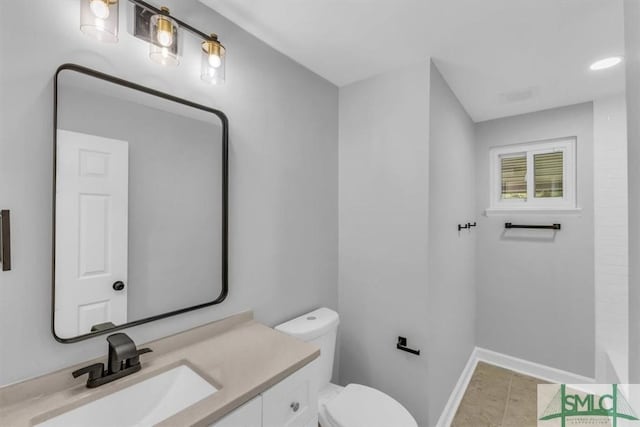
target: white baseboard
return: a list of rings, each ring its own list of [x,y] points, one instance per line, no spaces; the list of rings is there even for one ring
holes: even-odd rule
[[[593,384],[595,380],[591,378],[565,371],[522,359],[500,353],[477,347],[476,352],[478,360],[514,371],[541,379],[552,383],[567,384]]]
[[[472,352],[451,394],[439,419],[436,425],[438,427],[450,427],[458,407],[463,397],[474,371],[478,361],[477,353],[478,349],[476,346]]]
[[[473,351],[458,380],[457,384],[453,390],[437,423],[437,427],[449,427],[451,424],[478,362],[484,362],[540,379],[553,383],[566,384],[591,384],[595,382],[594,379],[522,359],[478,347],[476,347]]]

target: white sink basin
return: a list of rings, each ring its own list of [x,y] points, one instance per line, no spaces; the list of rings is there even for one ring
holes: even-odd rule
[[[38,424],[39,427],[122,427],[133,426],[138,427],[151,426],[181,411],[216,392],[218,389],[184,364],[91,402]]]

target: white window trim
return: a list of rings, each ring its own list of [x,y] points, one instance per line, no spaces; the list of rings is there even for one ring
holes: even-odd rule
[[[582,208],[558,209],[543,209],[529,208],[525,209],[521,208],[516,209],[504,208],[487,208],[484,212],[485,216],[507,216],[515,214],[538,215],[544,215],[548,216],[551,215],[556,216],[560,215],[565,216],[582,216]]]
[[[576,188],[576,137],[565,137],[556,139],[494,147],[490,148],[490,201],[489,208],[485,211],[487,215],[512,214],[516,213],[539,214],[578,214],[582,211],[577,207]],[[527,154],[527,191],[530,195],[534,190],[533,156],[536,154],[563,151],[563,197],[553,198],[535,198],[503,200],[501,196],[502,192],[501,157]]]

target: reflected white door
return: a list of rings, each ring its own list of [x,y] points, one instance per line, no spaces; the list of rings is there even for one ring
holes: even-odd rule
[[[109,322],[120,324],[127,322],[127,253],[128,231],[128,142],[58,129],[57,134],[56,212],[55,332],[60,338],[69,338],[90,332],[93,325]],[[121,290],[114,289],[114,282],[122,281],[126,286]]]

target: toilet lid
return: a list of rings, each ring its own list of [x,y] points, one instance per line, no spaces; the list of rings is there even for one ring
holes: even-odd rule
[[[366,386],[355,384],[349,384],[335,398],[330,400],[325,406],[326,412],[331,422],[339,427],[417,427],[417,423],[408,411],[398,402],[389,396],[375,389]]]

